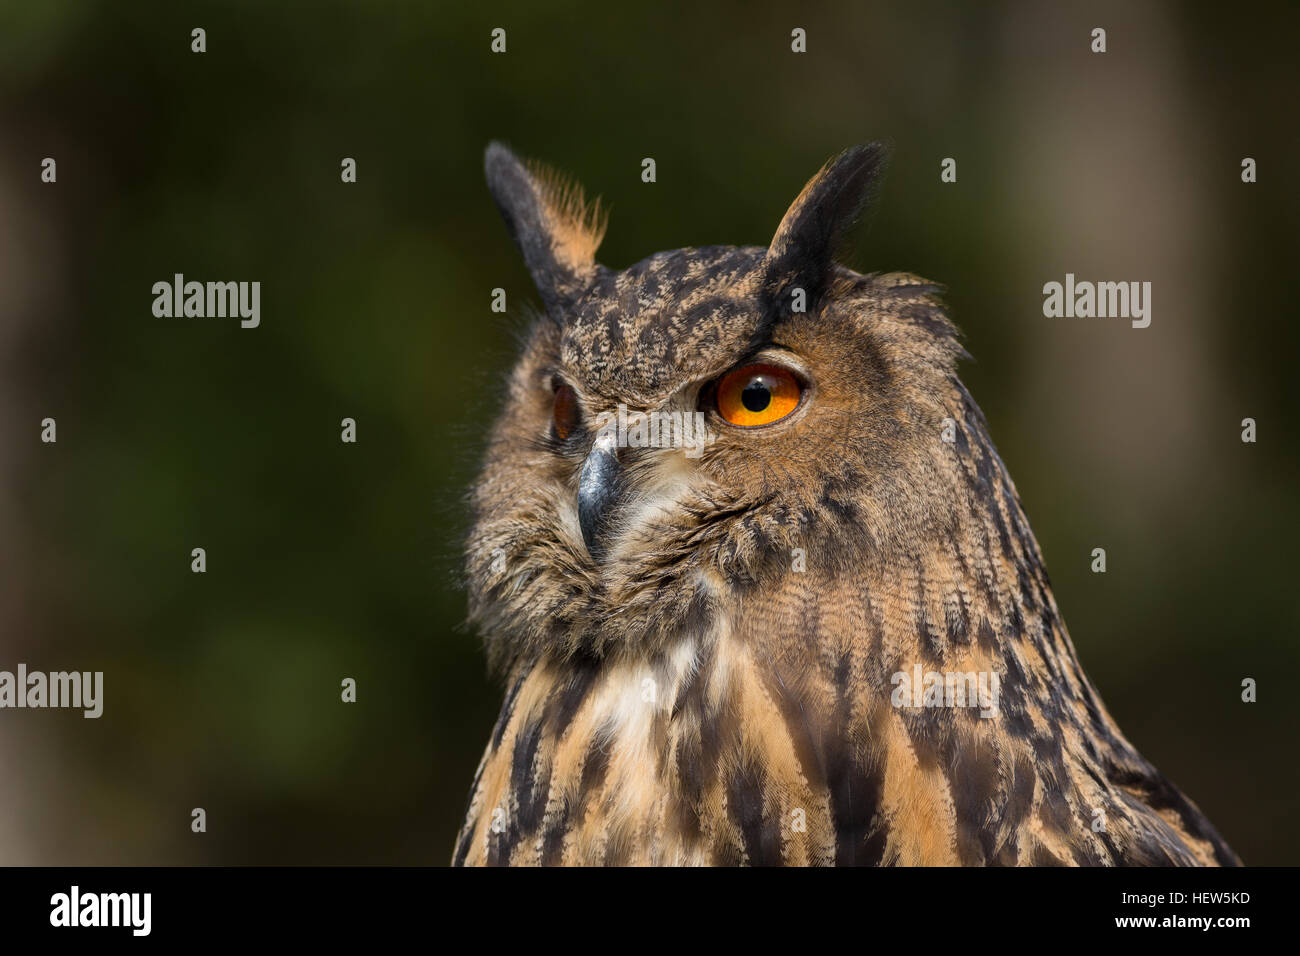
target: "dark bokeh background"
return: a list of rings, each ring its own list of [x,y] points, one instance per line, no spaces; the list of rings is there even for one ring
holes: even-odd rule
[[[855,3],[808,13],[801,5],[498,3],[486,14],[456,4],[204,3],[0,0],[0,668],[104,670],[105,717],[95,722],[66,711],[0,711],[0,863],[444,863],[468,787],[498,704],[456,585],[466,491],[514,349],[514,320],[489,312],[490,289],[506,287],[514,313],[536,298],[482,183],[481,150],[494,137],[574,173],[614,208],[602,262],[621,267],[662,248],[708,243],[765,244],[790,199],[825,158],[852,142],[888,137],[896,149],[880,203],[849,261],[863,270],[906,269],[942,281],[975,360],[964,369],[1030,513],[1080,655],[1127,735],[1202,806],[1248,863],[1300,863],[1296,792],[1297,504],[1297,155],[1295,5],[1108,4],[1069,12],[1034,3]],[[1153,281],[1153,324],[1043,318],[1041,285],[1069,271],[1082,278]],[[178,271],[198,280],[261,280],[262,327],[243,331],[233,319],[154,319],[151,286]],[[1240,703],[1241,678],[1260,680],[1260,702]],[[1109,53],[1088,52],[1092,27],[1108,29]],[[1240,183],[1241,157],[1258,159],[1260,182]],[[58,185],[38,182],[44,156],[58,159]],[[338,441],[343,416],[359,421],[357,445]],[[358,159],[359,183],[339,182],[342,157]],[[1093,547],[1108,549],[1108,574],[1088,572]],[[958,159],[958,183],[940,184],[940,159]],[[58,444],[38,442],[44,416],[58,419]],[[190,808],[207,809],[209,833],[190,833]],[[508,53],[488,52],[494,26],[508,29]],[[792,27],[808,30],[809,53],[790,53]],[[339,682],[358,680],[358,704],[339,703]],[[1239,441],[1244,416],[1258,419],[1259,443]],[[190,573],[190,550],[207,548],[208,573]],[[208,53],[190,53],[192,27],[207,29]],[[658,160],[658,183],[639,181],[644,156]]]

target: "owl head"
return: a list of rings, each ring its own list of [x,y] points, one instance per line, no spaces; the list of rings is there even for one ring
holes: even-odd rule
[[[488,185],[540,294],[541,306],[512,375],[473,498],[474,523],[466,549],[471,612],[499,666],[549,653],[560,657],[666,653],[675,636],[738,612],[748,594],[811,568],[826,577],[883,575],[916,559],[920,545],[955,533],[969,509],[971,479],[954,455],[983,424],[952,369],[962,350],[930,284],[907,274],[857,274],[834,261],[840,242],[856,221],[882,169],[885,152],[879,144],[851,148],[826,163],[790,204],[767,246],[708,246],[657,253],[619,271],[595,260],[605,226],[598,204],[587,205],[579,188],[493,144],[485,153]]]

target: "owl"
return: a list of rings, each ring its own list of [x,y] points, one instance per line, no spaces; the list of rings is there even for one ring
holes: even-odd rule
[[[493,143],[486,152],[487,183],[541,298],[471,497],[473,521],[466,548],[468,609],[506,694],[473,783],[454,865],[1228,865],[1240,862],[1208,820],[1125,739],[1080,666],[1019,498],[978,407],[954,369],[966,354],[933,284],[907,273],[859,274],[835,262],[837,248],[873,191],[886,154],[878,144],[851,148],[824,165],[791,204],[767,247],[708,246],[657,253],[620,272],[595,261],[605,219],[576,186]]]

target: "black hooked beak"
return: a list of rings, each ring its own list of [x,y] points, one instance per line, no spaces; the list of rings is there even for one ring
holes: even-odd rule
[[[591,557],[599,563],[604,553],[602,540],[610,507],[617,496],[620,465],[617,455],[616,435],[611,431],[602,431],[597,436],[580,472],[577,500],[579,522],[584,541]]]

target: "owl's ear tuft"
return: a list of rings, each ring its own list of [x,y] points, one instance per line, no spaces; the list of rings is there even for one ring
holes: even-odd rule
[[[869,201],[886,161],[888,150],[883,143],[851,147],[829,161],[806,185],[785,214],[768,249],[764,265],[766,294],[776,299],[795,287],[803,288],[811,301],[815,302],[824,290],[833,268],[833,260],[839,246]]]
[[[485,170],[488,186],[549,312],[561,311],[589,286],[596,272],[595,253],[605,232],[605,218],[598,202],[587,203],[579,185],[538,164],[525,164],[501,143],[492,142],[485,152]]]

